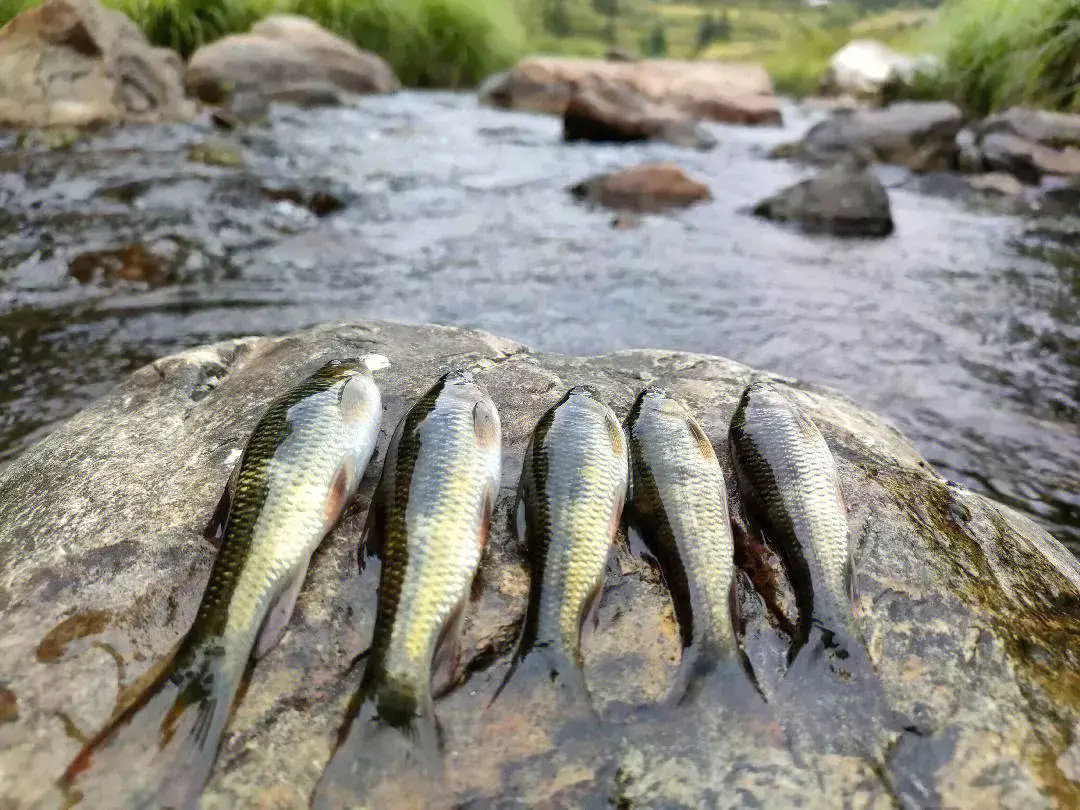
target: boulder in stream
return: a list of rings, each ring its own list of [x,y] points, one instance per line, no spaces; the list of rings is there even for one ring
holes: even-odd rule
[[[654,212],[673,207],[685,207],[697,202],[712,199],[708,186],[691,178],[680,168],[672,164],[649,164],[590,178],[574,185],[570,189],[576,198],[599,203],[607,207],[638,212]]]
[[[636,91],[617,85],[605,86],[577,91],[571,96],[563,114],[563,138],[567,141],[629,142],[651,140],[659,140],[690,148],[711,149],[717,144],[715,138],[687,115],[674,107],[652,101]]]
[[[0,30],[0,125],[15,127],[81,126],[129,121],[152,122],[190,118],[195,111],[184,95],[181,57],[168,49],[152,47],[134,22],[120,12],[103,6],[98,0],[50,0],[22,12]]]
[[[660,59],[586,59],[555,57],[529,57],[521,61],[511,70],[490,78],[480,89],[480,100],[496,106],[562,114],[575,94],[618,85],[652,101],[673,107],[689,117],[740,124],[779,124],[781,116],[769,76],[761,65],[749,63],[726,63],[703,60],[687,61]]]
[[[899,102],[880,109],[862,109],[839,111],[811,127],[800,141],[779,147],[773,154],[778,157],[789,157],[819,165],[830,165],[847,154],[866,160],[902,165],[917,171],[931,171],[953,168],[957,154],[956,136],[963,123],[963,116],[959,108],[950,102]]]
[[[312,560],[287,632],[277,646],[255,664],[202,799],[203,810],[238,807],[306,807],[360,676],[352,663],[370,642],[377,566],[357,572],[357,548],[391,429],[403,412],[451,365],[472,368],[500,409],[504,443],[503,479],[475,593],[464,616],[459,680],[435,705],[446,745],[446,802],[469,807],[873,807],[916,806],[1038,808],[1077,806],[1080,789],[1080,564],[1041,528],[1014,510],[941,479],[895,428],[830,390],[777,379],[823,433],[837,461],[853,551],[852,603],[857,627],[891,720],[852,710],[862,687],[816,670],[801,692],[780,700],[787,637],[778,615],[762,601],[760,582],[785,590],[786,574],[761,542],[740,540],[735,589],[740,639],[774,714],[765,724],[721,692],[703,691],[691,707],[625,712],[657,701],[669,688],[681,650],[670,598],[653,565],[619,541],[607,571],[595,627],[583,644],[586,680],[597,710],[615,722],[561,715],[542,702],[520,701],[507,692],[487,707],[508,666],[530,586],[522,544],[513,534],[515,492],[525,445],[539,416],[572,385],[591,383],[623,418],[642,385],[663,384],[688,401],[732,482],[726,434],[738,397],[755,371],[720,357],[642,349],[588,358],[534,352],[515,342],[468,330],[374,322],[324,326],[282,337],[236,339],[163,358],[131,375],[0,472],[0,797],[4,808],[29,808],[112,711],[120,693],[165,656],[191,622],[216,551],[202,533],[248,434],[268,403],[329,355],[383,354],[391,366],[376,373],[386,408],[383,437],[355,500]]]
[[[883,185],[871,171],[854,160],[845,160],[813,177],[795,184],[760,202],[753,209],[754,214],[772,220],[795,223],[807,232],[828,233],[839,236],[859,236],[882,237],[891,233],[894,227],[887,193]]]
[[[219,105],[235,92],[257,92],[271,99],[300,104],[318,105],[340,103],[349,95],[392,92],[400,88],[400,83],[390,67],[381,57],[361,50],[307,18],[294,15],[274,15],[257,22],[247,33],[228,36],[200,48],[193,53],[188,63],[185,82],[190,93],[204,102]]]

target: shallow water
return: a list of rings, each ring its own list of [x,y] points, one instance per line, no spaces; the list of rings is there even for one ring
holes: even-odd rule
[[[276,111],[269,126],[223,137],[198,124],[103,132],[58,150],[0,134],[0,465],[100,394],[122,375],[161,354],[244,333],[278,333],[325,321],[382,318],[476,326],[547,350],[590,354],[631,347],[659,347],[721,354],[760,368],[834,386],[861,404],[890,416],[942,473],[1033,515],[1076,551],[1080,551],[1080,312],[1080,269],[1021,255],[1013,244],[1026,222],[918,192],[902,171],[881,170],[890,188],[897,233],[880,242],[811,237],[746,216],[745,207],[806,173],[796,165],[765,158],[770,146],[796,137],[811,119],[791,107],[785,128],[711,127],[721,145],[703,154],[659,144],[620,146],[562,145],[556,118],[478,108],[470,95],[406,92],[346,109]],[[683,212],[645,218],[632,230],[613,229],[611,213],[574,202],[565,187],[587,176],[648,160],[673,160],[710,185],[715,200]],[[136,243],[166,252],[169,283],[154,287],[126,282],[81,284],[69,275],[69,263],[78,254]],[[329,188],[346,206],[324,217],[279,196],[283,188],[309,193]],[[242,158],[244,166],[211,166],[191,159],[190,148],[212,138]]]

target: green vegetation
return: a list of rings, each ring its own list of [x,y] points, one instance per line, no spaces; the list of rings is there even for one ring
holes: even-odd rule
[[[940,91],[976,112],[984,113],[1016,104],[1023,104],[1075,111],[1080,111],[1080,0],[954,0],[945,7],[931,42],[943,56],[945,68],[942,74]]]
[[[499,0],[291,0],[286,0],[292,11],[309,16],[330,30],[386,58],[405,85],[459,87],[473,85],[490,73],[510,65],[524,53],[524,30],[513,9]]]
[[[186,57],[199,46],[228,34],[247,30],[255,20],[273,13],[297,13],[307,15],[332,31],[386,58],[406,85],[456,87],[473,85],[490,73],[508,66],[524,53],[525,33],[513,7],[500,0],[103,0],[129,15],[155,44],[171,47]],[[25,8],[37,4],[38,0],[0,0],[0,25]]]

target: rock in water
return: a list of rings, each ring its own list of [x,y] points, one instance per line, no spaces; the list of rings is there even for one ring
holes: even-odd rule
[[[133,21],[120,12],[103,7],[97,0],[49,0],[20,14],[0,30],[0,125],[19,127],[76,126],[127,121],[150,122],[191,117],[194,107],[185,99],[181,76],[182,64],[178,55],[168,49],[152,47]]]
[[[811,127],[798,143],[782,145],[773,153],[779,157],[791,157],[819,165],[829,165],[852,153],[861,159],[903,165],[916,171],[934,171],[952,168],[958,151],[956,136],[963,123],[963,114],[957,106],[949,102],[900,102],[881,109],[862,109],[838,112]]]
[[[553,57],[528,57],[509,70],[491,78],[480,87],[480,99],[496,106],[563,114],[574,93],[600,90],[614,85],[676,109],[685,116],[741,124],[780,124],[781,115],[768,74],[761,65],[748,63],[726,63],[703,60],[685,61],[662,59],[608,60]]]
[[[650,140],[659,140],[690,148],[711,149],[716,145],[716,140],[684,112],[670,105],[653,101],[636,91],[612,84],[596,88],[576,91],[571,95],[563,114],[563,136],[566,141],[628,142]]]
[[[753,210],[756,215],[777,221],[797,223],[804,231],[829,233],[839,236],[863,236],[882,237],[892,233],[893,225],[887,192],[879,180],[867,169],[859,166],[856,161],[846,160],[832,168],[787,188],[759,203]]]
[[[377,55],[359,50],[349,42],[327,31],[309,19],[293,15],[275,15],[257,22],[248,33],[228,36],[200,48],[193,53],[188,63],[185,82],[190,93],[208,103],[219,104],[236,91],[257,92],[269,98],[301,104],[340,103],[345,95],[391,92],[400,88],[400,83],[387,63]]]
[[[1080,565],[1046,532],[1010,509],[940,479],[894,428],[834,393],[789,383],[788,394],[821,430],[837,462],[853,550],[853,612],[886,697],[902,722],[880,734],[844,727],[824,729],[814,747],[791,747],[778,732],[716,709],[705,692],[690,712],[620,724],[567,727],[559,738],[532,733],[540,705],[501,706],[500,725],[483,724],[484,709],[506,670],[529,590],[521,544],[513,537],[511,511],[525,443],[538,417],[572,385],[592,384],[623,418],[642,384],[662,384],[686,401],[731,477],[725,430],[751,369],[721,358],[666,351],[629,351],[590,359],[542,354],[491,335],[441,327],[371,323],[322,327],[284,337],[236,339],[157,361],[120,382],[112,392],[22,455],[0,477],[0,807],[29,807],[113,709],[118,689],[130,685],[166,654],[192,620],[215,551],[201,535],[241,446],[267,403],[328,355],[376,352],[392,364],[375,375],[384,394],[386,428],[449,366],[470,365],[499,408],[503,426],[504,474],[476,597],[465,610],[460,665],[471,677],[436,703],[447,753],[448,799],[481,808],[523,801],[532,806],[907,806],[1050,808],[1080,803],[1076,744],[1080,730]],[[313,559],[290,628],[278,646],[255,665],[247,693],[237,708],[203,799],[203,810],[237,807],[306,807],[356,683],[350,665],[371,639],[377,565],[357,574],[356,549],[388,437],[384,435],[356,501]],[[668,595],[650,564],[620,548],[609,567],[595,627],[583,644],[586,680],[598,708],[661,699],[674,679],[681,646]],[[744,644],[760,678],[778,680],[771,651],[785,636],[740,572],[736,576]],[[861,753],[844,749],[839,736],[885,738]],[[738,551],[742,564],[769,564],[759,544]]]
[[[696,202],[712,199],[707,186],[689,177],[678,167],[671,164],[650,164],[591,178],[574,185],[570,190],[577,198],[599,203],[611,208],[642,212],[654,212],[673,207],[686,207]]]

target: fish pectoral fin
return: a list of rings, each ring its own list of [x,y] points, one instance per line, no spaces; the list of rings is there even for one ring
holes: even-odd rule
[[[351,495],[355,481],[354,465],[347,459],[337,470],[330,486],[324,506],[324,533],[328,533],[338,521]]]
[[[465,611],[466,600],[462,600],[458,605],[444,626],[436,643],[432,666],[431,687],[432,694],[437,697],[447,692],[456,685],[461,675],[461,648],[460,633]]]
[[[291,618],[299,592],[306,576],[308,564],[306,560],[298,571],[283,590],[273,601],[260,629],[254,652],[254,658],[259,659],[276,646],[280,640]]]

